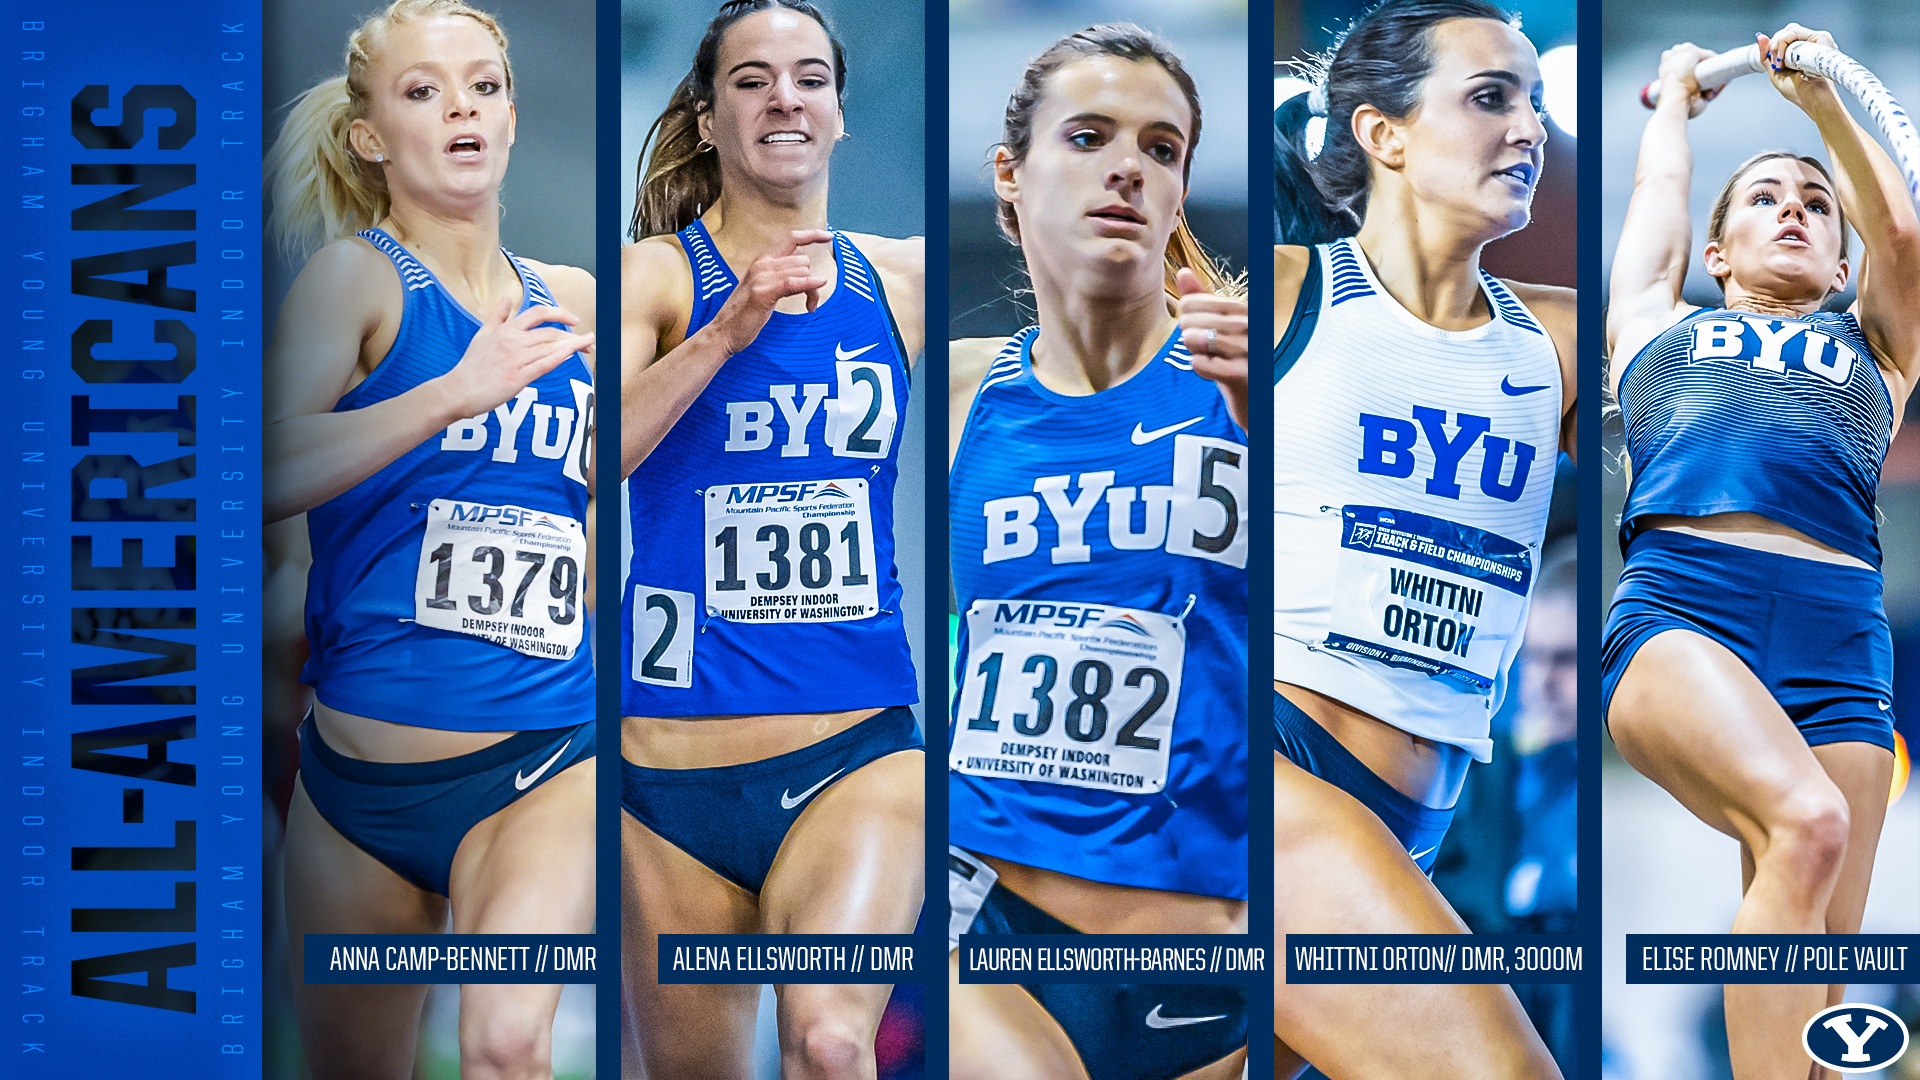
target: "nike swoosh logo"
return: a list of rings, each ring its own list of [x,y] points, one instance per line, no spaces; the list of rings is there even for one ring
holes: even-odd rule
[[[1161,1015],[1162,1005],[1157,1004],[1145,1019],[1146,1026],[1155,1029],[1164,1029],[1208,1022],[1226,1018],[1228,1014],[1198,1017],[1165,1017]]]
[[[877,342],[850,352],[843,350],[839,343],[836,343],[835,356],[838,361],[845,361],[853,359],[878,346]]]
[[[1881,702],[1877,702],[1878,706],[1881,711],[1890,711],[1890,703],[1882,701]]]
[[[1504,393],[1509,396],[1522,396],[1542,390],[1548,389],[1549,385],[1545,384],[1534,386],[1513,386],[1507,377],[1503,377],[1501,388]]]
[[[787,790],[783,790],[781,805],[783,810],[791,810],[799,806],[845,770],[841,769],[830,775],[804,791],[797,797],[790,796]]]
[[[567,749],[571,742],[570,737],[557,752],[530,775],[523,775],[516,769],[515,784],[517,790],[526,790],[544,774]]]
[[[1420,852],[1410,852],[1410,856],[1416,863],[1421,859],[1437,850],[1437,844],[1435,846]]]
[[[1145,430],[1141,424],[1137,423],[1131,434],[1131,440],[1134,445],[1145,445],[1169,434],[1174,433],[1201,421],[1205,417],[1197,416],[1186,421],[1149,432]]]

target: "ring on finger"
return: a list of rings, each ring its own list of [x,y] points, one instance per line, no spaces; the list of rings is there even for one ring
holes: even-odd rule
[[[1209,327],[1206,331],[1205,350],[1210,356],[1213,352],[1214,344],[1217,337],[1217,330]]]

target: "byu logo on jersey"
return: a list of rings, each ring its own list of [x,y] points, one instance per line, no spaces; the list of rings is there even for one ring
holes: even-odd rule
[[[833,456],[882,459],[889,454],[897,424],[897,412],[890,360],[853,359],[876,347],[872,344],[847,351],[836,345],[837,386],[821,383],[769,385],[767,400],[727,402],[728,436],[723,449],[728,452],[755,452],[778,447],[782,457],[810,457],[816,416],[823,416],[824,445]]]
[[[1858,354],[1845,342],[1821,332],[1800,321],[1741,317],[1732,319],[1704,320],[1694,325],[1690,361],[1749,360],[1753,368],[1781,374],[1793,371],[1807,372],[1835,385],[1846,384]]]
[[[1362,431],[1362,454],[1357,464],[1358,472],[1404,479],[1412,477],[1423,464],[1420,446],[1423,436],[1431,451],[1431,470],[1425,481],[1426,494],[1457,500],[1462,497],[1458,474],[1467,455],[1477,444],[1484,449],[1478,484],[1484,495],[1510,503],[1517,502],[1524,492],[1538,450],[1534,445],[1493,435],[1491,418],[1463,412],[1452,417],[1453,435],[1448,435],[1449,414],[1444,410],[1414,405],[1411,420],[1361,412],[1358,421]]]
[[[491,460],[509,464],[517,462],[524,448],[537,459],[564,460],[563,475],[584,485],[587,469],[591,461],[594,400],[593,386],[580,380],[570,380],[573,402],[571,406],[542,401],[538,386],[524,387],[516,396],[487,413],[455,421],[447,427],[438,447],[441,451],[476,452],[492,447]],[[530,427],[526,441],[522,442],[521,431]]]
[[[1832,1006],[1815,1014],[1803,1030],[1802,1043],[1808,1055],[1821,1066],[1843,1073],[1859,1073],[1879,1070],[1897,1061],[1908,1048],[1909,1035],[1905,1025],[1897,1015],[1879,1006],[1852,1003]]]
[[[980,509],[986,520],[983,565],[1029,556],[1040,549],[1042,511],[1051,520],[1054,543],[1048,554],[1053,565],[1090,562],[1094,551],[1086,536],[1087,525],[1103,501],[1105,505],[1107,547],[1113,551],[1165,550],[1168,554],[1188,556],[1245,568],[1248,546],[1241,519],[1248,495],[1243,444],[1199,435],[1176,434],[1171,483],[1117,486],[1114,469],[1034,478],[1030,494],[984,500]]]

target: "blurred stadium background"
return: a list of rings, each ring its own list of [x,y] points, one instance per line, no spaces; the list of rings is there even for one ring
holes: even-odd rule
[[[1455,819],[1434,869],[1433,881],[1474,932],[1571,933],[1577,929],[1578,648],[1598,648],[1598,633],[1580,633],[1576,588],[1577,470],[1564,454],[1559,461],[1528,633],[1502,708],[1492,721],[1493,761],[1471,768]],[[1488,245],[1482,258],[1486,269],[1503,278],[1543,284],[1578,286],[1577,185],[1576,6],[1569,0],[1532,0],[1507,6],[1521,15],[1523,30],[1539,52],[1549,118],[1542,175],[1528,228]],[[1275,8],[1275,106],[1310,87],[1294,62],[1331,50],[1344,28],[1371,3],[1360,0],[1308,0]],[[1573,986],[1547,984],[1513,987],[1564,1072],[1576,1075]],[[1591,384],[1598,367],[1582,360],[1582,381]]]
[[[1719,986],[1625,986],[1621,977],[1623,934],[1653,932],[1725,932],[1739,905],[1738,845],[1698,822],[1669,796],[1626,766],[1607,742],[1603,773],[1603,934],[1607,949],[1603,998],[1604,1075],[1610,1080],[1731,1080]],[[1872,69],[1909,110],[1920,104],[1920,8],[1898,0],[1831,0],[1733,5],[1662,0],[1607,0],[1603,8],[1601,199],[1603,275],[1592,287],[1604,288],[1629,196],[1646,111],[1636,99],[1640,88],[1655,76],[1662,51],[1685,40],[1719,51],[1751,44],[1756,32],[1772,33],[1789,21],[1833,32],[1840,49]],[[1690,303],[1714,307],[1720,295],[1700,264],[1708,208],[1732,169],[1755,152],[1777,148],[1827,159],[1813,123],[1758,77],[1738,79],[1689,126],[1696,167],[1690,201],[1696,229],[1685,296]],[[1887,607],[1895,636],[1895,725],[1912,747],[1920,726],[1920,566],[1920,400],[1909,400],[1905,425],[1884,465],[1879,496]],[[1864,931],[1911,933],[1920,928],[1920,801],[1910,789],[1891,809],[1880,845]],[[1613,416],[1605,429],[1602,597],[1611,597],[1622,561],[1613,533],[1630,481],[1620,454],[1620,422]],[[1894,1008],[1912,1027],[1920,1013],[1920,986],[1855,986],[1845,998]],[[1911,1053],[1893,1069],[1860,1076],[1920,1078],[1920,1059]],[[1830,300],[1829,309],[1843,308],[1855,299],[1851,290]],[[1870,132],[1877,129],[1857,107],[1854,115]],[[1597,648],[1598,623],[1587,634]]]

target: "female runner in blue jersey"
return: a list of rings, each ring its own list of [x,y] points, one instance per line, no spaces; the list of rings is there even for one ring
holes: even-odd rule
[[[1613,267],[1607,339],[1634,477],[1621,527],[1627,557],[1606,627],[1602,692],[1610,732],[1623,757],[1709,825],[1741,841],[1744,897],[1732,929],[1737,933],[1858,933],[1892,778],[1891,645],[1883,607],[1874,496],[1882,460],[1920,371],[1920,226],[1899,169],[1850,116],[1828,80],[1783,69],[1778,60],[1796,40],[1834,46],[1830,34],[1792,25],[1760,39],[1776,90],[1814,120],[1832,166],[1784,152],[1760,154],[1735,170],[1713,206],[1703,261],[1725,294],[1719,309],[1700,309],[1681,299],[1693,226],[1686,208],[1693,163],[1687,125],[1707,104],[1691,72],[1709,52],[1682,43],[1661,57],[1659,103],[1643,134],[1634,187]],[[1741,1080],[1783,1080],[1808,1075],[1799,1034],[1814,1012],[1839,1001],[1843,987],[1727,985],[1726,1017],[1733,1074]],[[1843,314],[1822,309],[1852,279],[1858,298]],[[1862,238],[1863,261],[1848,260],[1848,225]]]
[[[452,0],[402,0],[363,24],[349,40],[346,76],[317,85],[293,106],[270,157],[276,237],[306,264],[287,296],[268,358],[268,521],[305,513],[313,534],[307,610],[310,655],[303,678],[316,688],[285,838],[285,894],[292,963],[298,972],[305,933],[432,933],[557,933],[586,933],[594,925],[592,664],[578,636],[590,446],[593,279],[582,270],[512,258],[499,245],[499,193],[516,127],[505,36],[492,17]],[[308,986],[296,973],[294,990],[309,1076],[410,1077],[424,986]],[[464,1078],[545,1076],[559,985],[466,985],[460,996],[461,1071]]]
[[[622,850],[628,1069],[653,1078],[748,1076],[759,988],[751,985],[658,985],[654,954],[658,933],[908,933],[924,899],[924,750],[909,705],[917,698],[893,557],[892,507],[909,362],[922,348],[923,241],[830,231],[827,216],[830,154],[844,133],[845,58],[819,10],[802,0],[738,0],[723,6],[653,133],[622,268],[622,474],[628,477],[634,556],[623,599]],[[778,1023],[783,1077],[825,1080],[873,1075],[875,1035],[891,989],[888,985],[778,985]]]
[[[1484,0],[1417,0],[1383,4],[1353,23],[1321,73],[1324,145],[1310,161],[1302,143],[1309,95],[1288,102],[1277,119],[1276,216],[1285,243],[1275,248],[1276,413],[1274,861],[1276,933],[1465,933],[1466,927],[1426,877],[1473,758],[1489,753],[1489,723],[1524,631],[1527,595],[1539,562],[1557,450],[1572,449],[1576,310],[1572,291],[1500,281],[1479,268],[1484,246],[1527,225],[1545,140],[1536,52],[1505,11]],[[1512,992],[1500,985],[1288,985],[1275,975],[1276,1076],[1294,1076],[1309,1063],[1331,1078],[1558,1077],[1555,1064]],[[1418,556],[1439,547],[1468,555],[1465,563]]]
[[[1202,113],[1194,82],[1167,43],[1134,25],[1091,26],[1054,44],[1032,61],[1014,91],[992,164],[1002,230],[1020,246],[1032,284],[1039,324],[1008,340],[952,343],[950,504],[953,578],[963,620],[949,760],[949,949],[961,933],[1231,933],[1246,929],[1245,561],[1247,303],[1196,243],[1181,213]],[[1238,1077],[1245,1061],[1245,997],[1236,987],[961,984],[950,952],[950,1075],[968,1080],[1160,1080]]]

